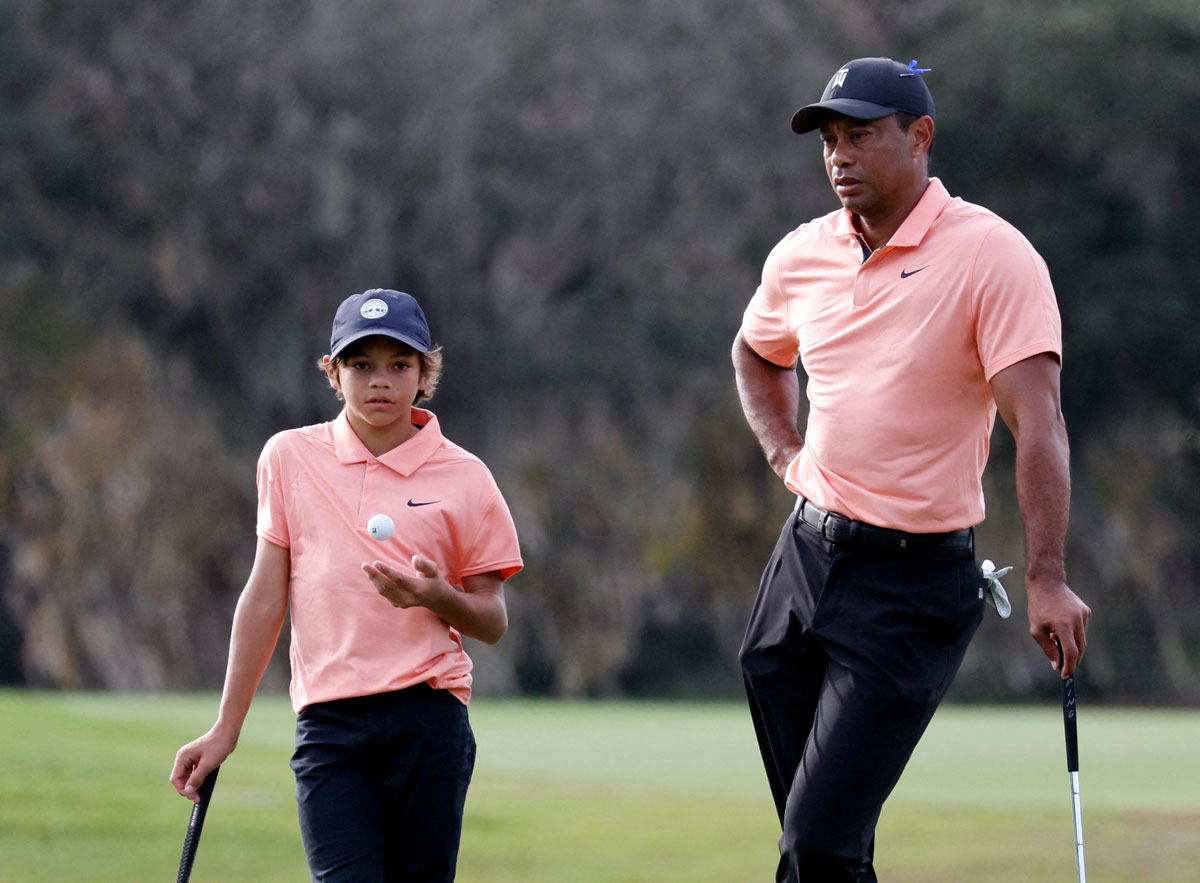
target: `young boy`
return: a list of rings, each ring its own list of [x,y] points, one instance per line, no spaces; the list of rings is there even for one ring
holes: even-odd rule
[[[435,415],[414,405],[431,397],[441,372],[441,358],[416,299],[403,293],[375,288],[344,300],[334,318],[330,352],[320,363],[344,409],[332,422],[285,431],[268,440],[258,463],[257,555],[234,616],[226,678],[217,721],[207,733],[178,750],[170,781],[180,794],[196,802],[198,786],[234,749],[250,703],[289,611],[291,618],[291,698],[298,717],[294,759],[301,832],[314,881],[451,881],[454,877],[464,803],[476,749],[467,714],[472,666],[460,635],[495,644],[508,628],[502,583],[523,567],[513,521],[490,472],[479,459],[443,438]],[[368,534],[367,523],[376,514],[390,517],[395,531],[379,540]]]

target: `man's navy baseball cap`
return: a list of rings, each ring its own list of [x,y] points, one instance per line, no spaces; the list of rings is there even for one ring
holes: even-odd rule
[[[832,112],[863,120],[874,120],[899,112],[935,118],[934,101],[920,74],[929,70],[918,68],[915,60],[906,65],[888,58],[860,58],[843,65],[831,78],[819,102],[800,108],[790,121],[793,131],[800,134],[814,130],[821,125],[827,113]]]
[[[433,347],[427,321],[415,298],[406,293],[385,289],[372,289],[349,297],[342,302],[337,311],[333,322],[329,358],[334,358],[349,344],[367,336],[382,335],[396,339],[422,353],[429,352]]]

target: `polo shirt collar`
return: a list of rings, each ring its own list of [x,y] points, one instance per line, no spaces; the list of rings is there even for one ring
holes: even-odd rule
[[[889,241],[888,245],[895,247],[914,247],[920,244],[936,219],[941,213],[951,198],[940,179],[933,176],[921,198]]]
[[[436,415],[425,409],[411,407],[411,422],[421,428],[415,435],[400,445],[377,458],[367,449],[350,424],[344,408],[333,422],[333,441],[338,461],[343,464],[352,464],[376,460],[381,464],[407,477],[411,475],[439,449],[444,441]]]
[[[938,177],[931,177],[925,192],[887,244],[887,247],[913,247],[919,245],[937,218],[952,198]],[[853,213],[847,209],[842,209],[836,221],[836,233],[854,238],[858,233],[853,221]]]

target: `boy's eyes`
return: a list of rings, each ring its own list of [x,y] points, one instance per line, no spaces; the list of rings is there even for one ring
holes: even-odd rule
[[[351,368],[357,370],[368,370],[372,367],[370,362],[363,360],[356,360],[349,363]],[[394,370],[407,370],[413,367],[409,362],[400,361],[392,363],[391,368]]]

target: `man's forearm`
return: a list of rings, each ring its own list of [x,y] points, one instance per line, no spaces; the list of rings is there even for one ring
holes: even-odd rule
[[[1060,417],[1056,423],[1036,433],[1022,432],[1017,446],[1016,467],[1017,497],[1023,520],[1026,555],[1026,579],[1035,585],[1065,582],[1065,540],[1068,526],[1070,497],[1069,450],[1065,425]]]
[[[1018,501],[1025,529],[1026,565],[1025,583],[1030,634],[1063,677],[1070,676],[1086,648],[1086,630],[1091,611],[1066,583],[1064,555],[1070,500],[1069,451],[1065,423],[1059,401],[1059,374],[1057,361],[1052,354],[1039,354],[1000,371],[991,381],[996,403],[1016,442],[1016,477]]]
[[[790,463],[803,446],[803,438],[796,425],[800,399],[799,379],[794,369],[781,367],[765,360],[752,350],[739,334],[734,343],[732,356],[738,393],[746,420],[759,442],[769,463],[775,472],[782,477]]]

